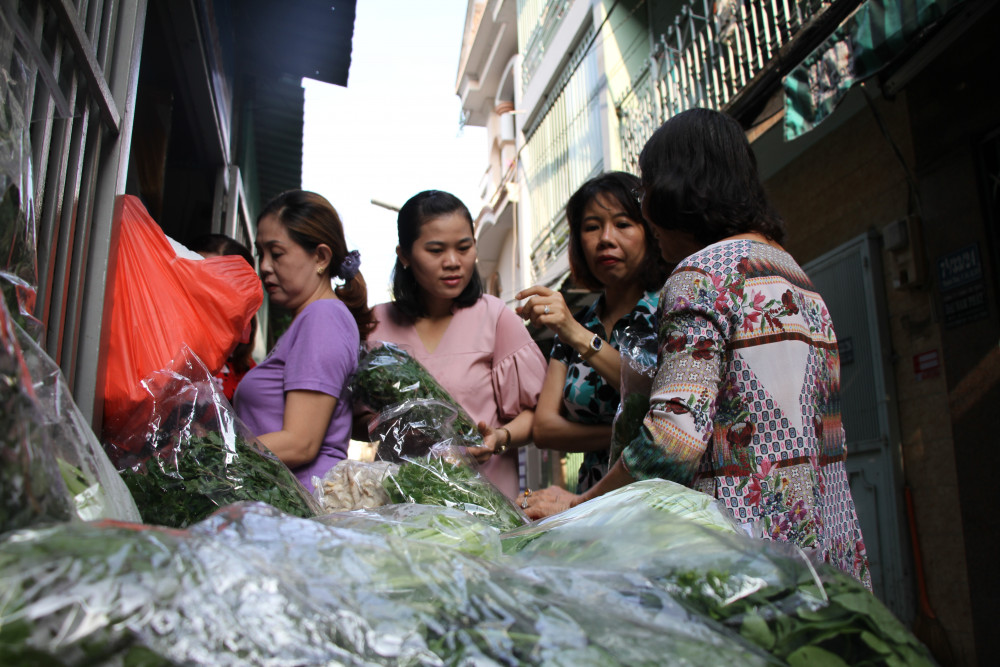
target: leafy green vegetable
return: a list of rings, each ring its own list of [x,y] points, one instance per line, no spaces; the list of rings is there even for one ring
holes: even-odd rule
[[[220,432],[211,432],[198,436],[193,436],[158,450],[144,462],[123,470],[122,475],[133,497],[145,523],[182,528],[202,520],[221,507],[240,501],[262,501],[290,515],[309,518],[316,515],[307,493],[287,467],[271,453],[256,448],[236,434],[229,443]]]
[[[412,459],[402,463],[394,474],[387,475],[383,484],[393,502],[454,507],[479,518],[486,523],[504,531],[514,529],[527,523],[526,517],[491,482],[467,465],[450,462],[444,458],[430,456]]]
[[[463,442],[455,443],[467,446],[481,446],[482,438],[475,422],[421,364],[396,345],[389,343],[380,343],[369,350],[362,358],[353,385],[355,400],[377,412],[404,404],[403,418],[410,432],[421,434],[426,444],[424,451],[431,445],[449,438],[452,432]],[[394,447],[398,452],[408,448],[406,443],[398,442],[399,435],[393,441],[378,451],[381,458],[396,460],[390,453]],[[384,443],[389,433],[382,432]]]

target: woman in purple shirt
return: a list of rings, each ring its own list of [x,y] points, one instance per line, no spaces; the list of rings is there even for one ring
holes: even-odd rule
[[[286,463],[308,490],[313,488],[312,480],[346,458],[352,423],[352,410],[347,393],[349,381],[357,366],[361,340],[365,339],[376,323],[368,306],[366,284],[358,269],[361,262],[357,251],[347,252],[342,223],[333,206],[319,194],[297,190],[280,194],[265,207],[258,220],[256,244],[260,259],[260,274],[271,304],[291,311],[294,320],[275,345],[266,359],[246,374],[234,398],[237,414],[270,450]],[[343,281],[336,288],[332,279]]]

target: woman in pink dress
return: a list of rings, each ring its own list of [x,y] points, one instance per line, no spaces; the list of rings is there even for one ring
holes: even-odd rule
[[[519,317],[498,298],[484,294],[476,265],[477,252],[471,215],[461,200],[443,191],[424,191],[409,199],[399,211],[397,259],[393,272],[393,301],[375,306],[378,323],[368,341],[387,341],[401,346],[426,368],[450,395],[476,420],[485,440],[482,447],[468,450],[480,464],[484,475],[511,498],[519,494],[518,448],[530,441],[535,407],[546,374],[546,361]]]

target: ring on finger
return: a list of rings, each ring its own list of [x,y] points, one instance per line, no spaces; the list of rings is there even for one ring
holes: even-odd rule
[[[526,509],[528,505],[527,504],[527,496],[526,496],[524,497],[523,497],[521,502],[520,504],[522,509]]]
[[[543,308],[543,314],[549,314],[550,312],[550,307],[551,306],[547,305]]]

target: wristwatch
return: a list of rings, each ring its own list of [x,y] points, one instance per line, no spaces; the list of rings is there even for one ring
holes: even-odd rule
[[[598,353],[602,348],[604,344],[603,339],[599,335],[595,334],[589,342],[589,349],[582,356],[583,359],[587,359],[594,354]]]

